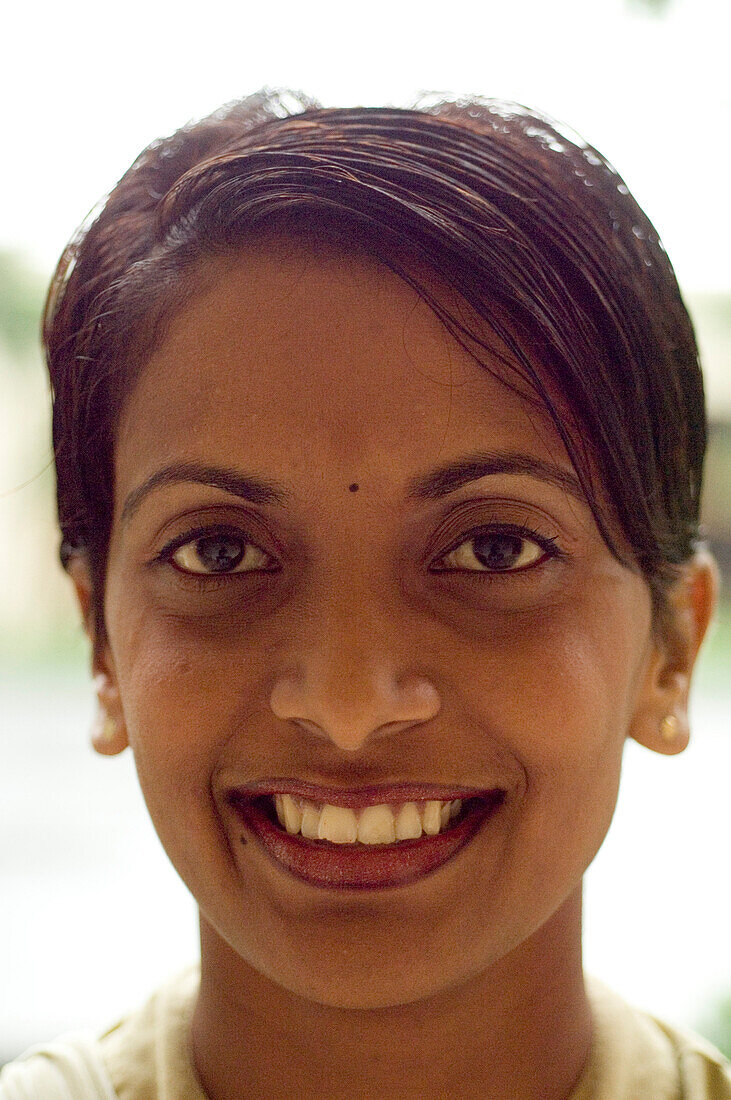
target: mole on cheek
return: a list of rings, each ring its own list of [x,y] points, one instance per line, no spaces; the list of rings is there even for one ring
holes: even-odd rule
[[[360,486],[356,483],[352,483],[349,487],[349,491],[352,492],[357,492]]]

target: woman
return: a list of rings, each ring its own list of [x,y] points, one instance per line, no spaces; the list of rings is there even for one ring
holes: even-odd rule
[[[581,882],[611,823],[626,738],[666,755],[686,748],[690,675],[716,600],[715,566],[699,542],[698,514],[705,435],[702,385],[692,328],[657,234],[601,154],[543,116],[492,100],[434,104],[414,110],[330,110],[261,93],[147,148],[63,257],[49,297],[45,333],[52,383],[62,549],[90,638],[99,709],[94,748],[112,755],[131,746],[148,808],[165,849],[201,908],[201,968],[166,985],[146,1007],[97,1040],[72,1040],[6,1068],[0,1096],[211,1097],[479,1097],[554,1100],[731,1096],[729,1065],[709,1046],[638,1013],[581,973]]]

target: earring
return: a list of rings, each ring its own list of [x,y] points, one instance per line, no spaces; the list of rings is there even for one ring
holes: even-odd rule
[[[100,744],[111,744],[117,736],[119,727],[119,720],[107,714],[100,708],[93,723],[92,734],[94,741]]]
[[[675,740],[678,736],[680,732],[680,723],[677,717],[673,714],[666,714],[660,722],[660,734],[663,741],[669,743]]]
[[[101,724],[100,733],[100,739],[107,742],[112,741],[117,736],[119,725],[118,720],[110,716],[106,716]]]

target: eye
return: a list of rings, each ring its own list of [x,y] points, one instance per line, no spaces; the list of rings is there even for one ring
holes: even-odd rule
[[[526,569],[549,557],[557,556],[558,552],[554,545],[553,540],[517,529],[500,528],[477,531],[456,546],[439,560],[436,567],[438,571],[463,570],[478,572],[507,573]]]
[[[186,541],[178,540],[163,550],[161,557],[170,561],[180,571],[191,574],[203,575],[239,573],[261,570],[271,571],[273,560],[266,552],[242,535],[224,531],[209,531],[205,533],[191,533],[185,536]],[[197,535],[191,539],[190,534]]]

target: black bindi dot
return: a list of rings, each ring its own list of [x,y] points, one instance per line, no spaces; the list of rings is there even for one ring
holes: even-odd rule
[[[356,483],[352,483],[349,487],[349,491],[352,492],[357,492],[360,486]]]

